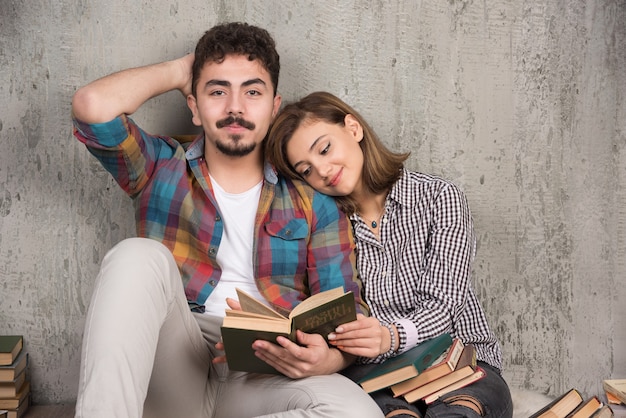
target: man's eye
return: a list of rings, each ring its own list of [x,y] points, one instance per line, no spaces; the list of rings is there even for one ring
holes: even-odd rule
[[[253,96],[257,96],[261,94],[259,91],[255,90],[250,90],[248,93],[248,94]]]
[[[225,92],[220,90],[215,90],[217,91],[212,91],[210,94],[210,95],[215,96],[220,96],[225,94]]]

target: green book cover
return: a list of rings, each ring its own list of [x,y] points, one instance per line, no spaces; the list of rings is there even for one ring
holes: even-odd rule
[[[354,295],[350,291],[335,299],[329,301],[320,306],[311,308],[297,315],[292,318],[292,331],[295,335],[295,330],[300,330],[306,333],[314,333],[319,334],[327,338],[328,334],[334,331],[339,325],[356,320],[356,307]]]
[[[307,333],[321,334],[324,338],[338,326],[344,323],[356,320],[356,306],[353,292],[344,293],[342,287],[314,295],[299,304],[291,313],[289,318],[283,317],[279,314],[267,312],[264,316],[265,309],[256,305],[261,302],[253,300],[247,295],[242,292],[239,296],[243,310],[249,305],[248,312],[244,311],[227,311],[221,330],[228,366],[232,370],[262,373],[279,374],[275,369],[256,357],[251,346],[255,340],[265,340],[275,342],[278,336],[284,336],[295,342],[297,329]]]
[[[391,386],[392,385],[416,376],[427,368],[452,345],[452,339],[449,334],[445,333],[428,340],[427,340],[408,350],[380,364],[369,373],[362,378],[358,382],[368,393]]]
[[[21,350],[23,345],[23,337],[20,335],[0,335],[0,365],[4,366],[11,365]]]
[[[255,356],[252,346],[253,342],[257,340],[265,340],[274,342],[279,335],[292,339],[290,335],[285,333],[257,330],[251,330],[222,327],[222,339],[225,346],[228,366],[230,370],[270,374],[279,374],[278,371],[264,361]]]

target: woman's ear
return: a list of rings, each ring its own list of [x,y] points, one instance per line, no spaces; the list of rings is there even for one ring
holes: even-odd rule
[[[357,142],[360,142],[363,138],[363,128],[360,122],[351,114],[347,114],[344,119],[344,124],[345,126]]]

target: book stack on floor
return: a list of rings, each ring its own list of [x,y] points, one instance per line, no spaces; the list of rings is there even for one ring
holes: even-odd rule
[[[597,396],[585,397],[576,388],[572,388],[561,395],[532,415],[528,418],[608,418],[614,416],[610,406],[601,401]]]
[[[2,335],[0,338],[0,411],[6,410],[6,418],[18,418],[23,416],[28,408],[30,403],[30,382],[27,375],[28,355],[23,346],[23,336]],[[0,417],[2,417],[3,412],[0,412]]]
[[[357,382],[369,393],[379,390],[389,388],[393,393],[395,397],[403,397],[410,403],[421,401],[429,404],[448,393],[466,386],[484,377],[485,373],[476,363],[476,350],[472,344],[465,345],[457,338],[453,338],[448,334],[442,334],[415,347],[381,364]]]
[[[605,393],[607,402],[613,411],[615,417],[626,417],[626,379],[608,379],[603,381],[603,386]]]

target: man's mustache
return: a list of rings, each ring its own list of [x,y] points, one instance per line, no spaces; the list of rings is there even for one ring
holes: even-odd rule
[[[216,125],[218,129],[229,125],[236,124],[247,129],[251,130],[255,130],[255,124],[244,119],[239,117],[230,116],[226,118],[218,121],[217,120]]]

